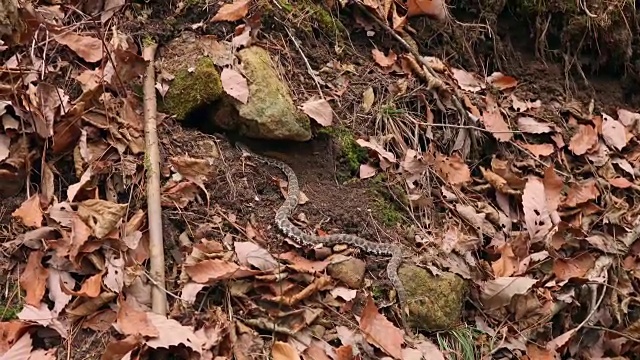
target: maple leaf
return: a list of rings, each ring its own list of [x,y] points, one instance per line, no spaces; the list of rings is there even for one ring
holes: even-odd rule
[[[495,309],[509,304],[513,296],[524,294],[538,281],[527,277],[499,277],[492,280],[486,281],[482,286],[481,302],[490,309]]]
[[[220,78],[225,92],[242,103],[242,104],[246,104],[248,100],[249,96],[249,88],[248,84],[247,79],[238,72],[232,69],[224,68],[221,73]]]
[[[301,110],[306,114],[313,119],[319,124],[325,127],[327,126],[331,126],[333,118],[333,111],[330,104],[324,99],[316,99],[312,98],[300,106]]]
[[[530,177],[527,182],[522,196],[523,210],[525,218],[525,222],[532,241],[535,242],[543,240],[550,230],[552,225],[543,182],[538,177]]]
[[[249,8],[250,0],[234,0],[233,4],[226,4],[222,5],[216,14],[211,21],[213,22],[228,21],[232,22],[237,21],[245,17],[248,12]]]
[[[402,358],[402,346],[404,340],[402,331],[396,327],[388,320],[384,316],[380,314],[372,298],[369,296],[361,317],[359,321],[360,328],[363,332],[368,342],[378,347],[398,360]]]
[[[67,32],[55,36],[54,39],[59,43],[67,46],[78,55],[86,61],[91,63],[99,61],[104,57],[105,53],[103,50],[103,44],[101,40],[90,36],[82,36],[71,32]]]
[[[26,267],[20,278],[20,285],[26,292],[25,302],[30,305],[36,307],[40,306],[40,302],[45,293],[48,275],[50,273],[41,264],[44,252],[39,250],[30,252]]]

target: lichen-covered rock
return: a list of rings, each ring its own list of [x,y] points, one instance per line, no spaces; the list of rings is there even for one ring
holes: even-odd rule
[[[197,36],[191,32],[182,32],[181,36],[168,43],[160,52],[160,66],[162,70],[174,76],[164,97],[164,101],[159,105],[162,111],[176,116],[177,120],[183,120],[193,110],[201,106],[213,103],[221,97],[224,93],[219,73],[215,66],[214,61],[208,55],[212,52],[208,49],[211,39]]]
[[[231,102],[242,118],[237,120],[243,123],[238,126],[244,136],[263,139],[282,140],[306,141],[311,138],[310,119],[296,107],[292,99],[289,87],[280,77],[273,64],[272,60],[267,51],[259,47],[253,46],[239,51],[237,56],[241,61],[242,71],[249,84],[249,100],[245,105],[236,101]]]
[[[445,272],[440,276],[433,275],[425,269],[412,265],[402,265],[397,272],[407,292],[409,313],[407,319],[411,326],[429,331],[446,330],[454,326],[459,321],[462,311],[467,288],[467,283],[461,278],[454,274]]]

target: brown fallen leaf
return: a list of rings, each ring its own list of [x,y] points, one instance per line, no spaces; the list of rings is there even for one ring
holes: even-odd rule
[[[628,188],[634,185],[633,183],[625,178],[621,177],[616,177],[618,178],[609,179],[608,181],[612,186],[623,189]]]
[[[146,345],[153,348],[164,348],[168,349],[173,346],[183,345],[200,354],[202,353],[202,343],[191,327],[181,325],[178,321],[166,317],[152,312],[146,312],[145,314],[153,327],[157,329],[158,333],[157,337],[154,337],[145,341]]]
[[[523,210],[525,219],[525,223],[532,242],[536,242],[544,240],[546,236],[552,228],[552,223],[549,212],[549,208],[546,201],[546,196],[543,183],[539,178],[531,176],[528,180],[523,193],[522,198]]]
[[[502,307],[509,304],[513,296],[524,294],[538,281],[527,277],[500,277],[485,282],[482,286],[481,302],[489,309],[494,309]]]
[[[356,142],[359,146],[367,148],[372,150],[376,152],[381,160],[385,160],[390,163],[395,163],[396,159],[395,154],[389,151],[387,151],[377,138],[371,137],[368,141],[361,139],[357,139]]]
[[[289,266],[297,271],[311,273],[311,274],[324,271],[326,267],[330,264],[330,261],[313,261],[301,256],[296,252],[291,251],[280,255],[277,257],[290,263]]]
[[[444,0],[407,0],[407,17],[412,17],[416,16],[425,15],[430,17],[441,21],[446,19],[448,15],[446,4]]]
[[[216,282],[221,280],[236,279],[252,276],[262,273],[261,271],[253,270],[241,266],[235,263],[219,259],[212,259],[210,260],[206,260],[196,264],[190,265],[185,265],[185,270],[194,282],[199,283],[205,283]]]
[[[568,280],[572,278],[583,278],[586,273],[595,266],[595,259],[590,253],[583,253],[575,257],[564,259],[555,259],[553,265],[553,272],[558,280]]]
[[[301,360],[300,356],[294,347],[289,344],[280,341],[276,341],[273,345],[271,352],[271,357],[272,355],[273,360]]]
[[[300,106],[301,110],[311,118],[321,125],[325,127],[332,125],[333,117],[333,111],[330,105],[327,100],[323,99],[319,99],[311,98]]]
[[[5,360],[28,360],[31,358],[32,346],[32,341],[31,334],[27,333],[24,333],[8,350],[6,353],[4,353],[0,359]]]
[[[248,267],[252,265],[261,270],[266,271],[274,269],[279,266],[278,262],[271,255],[267,250],[252,242],[235,242],[234,247],[239,263]]]
[[[531,117],[519,117],[517,121],[519,130],[525,133],[540,134],[554,132],[554,130],[549,123],[543,122]]]
[[[30,227],[38,228],[42,226],[42,222],[44,217],[40,204],[40,198],[39,194],[35,194],[22,203],[19,208],[15,210],[12,214],[13,217],[20,219],[25,226]]]
[[[21,338],[31,325],[21,321],[15,320],[4,322],[0,322],[0,354],[5,354],[13,344]]]
[[[458,83],[461,88],[466,91],[475,92],[482,90],[484,88],[484,84],[478,79],[477,75],[474,74],[461,69],[453,68],[451,69],[453,76]]]
[[[112,324],[116,322],[117,318],[117,312],[111,309],[107,309],[100,311],[96,312],[88,316],[82,323],[82,328],[88,328],[100,332],[109,330],[112,326]]]
[[[359,321],[359,327],[363,332],[367,341],[379,348],[396,359],[402,359],[402,344],[404,343],[403,332],[395,326],[381,314],[378,311],[373,299],[369,296],[366,304],[362,312],[362,315]]]
[[[238,72],[232,69],[224,68],[221,73],[220,78],[225,92],[242,103],[242,104],[246,104],[248,100],[249,96],[249,88],[248,84],[247,79]]]
[[[605,114],[603,114],[602,133],[603,138],[608,145],[615,148],[619,151],[623,149],[627,144],[628,141],[624,125],[620,122]]]
[[[597,143],[598,139],[597,133],[593,127],[589,125],[579,125],[579,129],[571,139],[569,145],[569,149],[576,155],[583,155]]]
[[[564,186],[564,182],[562,178],[555,172],[555,167],[552,165],[545,170],[544,175],[543,182],[547,206],[550,212],[556,211],[561,201],[561,196],[562,190]]]
[[[443,177],[446,182],[457,187],[465,184],[471,181],[471,173],[469,168],[465,162],[456,154],[449,156],[445,156],[439,153],[436,153],[435,160],[435,168],[439,175]]]
[[[517,144],[524,148],[533,154],[537,158],[548,156],[554,153],[555,149],[552,144],[529,144],[518,141]]]
[[[519,263],[517,257],[516,257],[510,244],[506,243],[498,248],[498,252],[502,256],[496,261],[491,264],[496,277],[507,277],[513,275],[518,268]]]
[[[376,175],[377,171],[374,167],[368,164],[361,164],[359,170],[359,178],[361,179],[365,179],[370,178]]]
[[[79,204],[77,214],[88,225],[92,228],[94,237],[101,239],[114,230],[126,214],[129,207],[128,204],[119,204],[105,200],[93,199],[83,201]]]
[[[389,55],[385,55],[382,51],[379,50],[374,48],[373,50],[372,48],[372,54],[374,59],[377,64],[384,68],[386,68],[390,67],[396,63],[397,59],[397,55],[391,50],[389,51]]]
[[[82,297],[95,298],[100,294],[101,290],[101,284],[102,280],[103,272],[94,275],[85,280],[82,285],[80,290],[76,291],[67,288],[63,281],[59,283],[63,291],[64,292],[69,295]]]
[[[148,337],[155,337],[159,336],[159,331],[148,317],[148,313],[141,309],[134,298],[130,296],[125,299],[121,295],[117,301],[119,306],[117,316],[116,325],[119,332],[125,335],[138,335]]]
[[[49,292],[48,296],[54,303],[54,307],[52,311],[55,314],[59,314],[71,300],[72,296],[65,293],[62,289],[63,282],[67,288],[73,288],[76,284],[75,280],[71,277],[70,273],[52,268],[47,271],[49,271],[49,275],[47,281],[47,285]]]
[[[248,12],[249,8],[250,0],[234,0],[233,4],[226,4],[222,5],[216,14],[211,21],[213,22],[228,21],[232,22],[240,20],[245,17]]]
[[[113,340],[107,344],[102,355],[101,360],[120,360],[127,354],[141,345],[143,340],[142,336],[138,335],[130,335],[120,340]]]
[[[588,179],[572,185],[568,191],[563,205],[567,207],[575,207],[588,201],[596,199],[600,195],[600,191],[598,190],[596,181],[593,179]]]
[[[624,109],[618,109],[617,113],[618,115],[618,120],[626,127],[630,127],[635,126],[640,118],[640,114],[635,112],[632,112],[628,110]]]
[[[481,118],[480,118],[486,129],[490,131],[495,138],[500,141],[508,141],[512,139],[514,133],[509,128],[509,126],[504,119],[499,107],[498,106],[491,96],[487,96],[486,101],[487,103],[485,111],[483,111]]]
[[[54,37],[54,40],[63,45],[67,46],[78,55],[86,61],[92,63],[102,60],[105,54],[103,50],[103,44],[101,40],[93,37],[80,35],[70,32],[65,32]]]
[[[518,82],[515,78],[503,74],[499,72],[494,72],[487,78],[487,82],[491,84],[499,90],[503,90],[515,87],[517,86]]]
[[[25,290],[26,294],[25,301],[26,303],[35,307],[39,307],[45,292],[49,272],[41,264],[44,253],[43,251],[38,250],[30,252],[26,267],[19,280],[21,287]]]

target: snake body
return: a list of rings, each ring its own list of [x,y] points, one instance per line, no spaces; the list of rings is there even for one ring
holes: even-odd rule
[[[277,211],[275,217],[275,222],[278,228],[286,235],[304,246],[314,246],[318,245],[331,246],[339,244],[347,244],[376,255],[390,255],[391,257],[386,269],[388,278],[396,290],[401,312],[402,324],[406,331],[411,334],[405,318],[404,308],[407,303],[407,295],[397,271],[403,259],[403,254],[400,247],[390,244],[373,242],[351,234],[335,234],[320,236],[307,234],[292,223],[289,218],[298,204],[300,190],[298,180],[292,168],[283,162],[256,154],[247,148],[244,144],[236,143],[237,148],[259,161],[278,168],[286,175],[288,182],[288,192],[284,202]]]

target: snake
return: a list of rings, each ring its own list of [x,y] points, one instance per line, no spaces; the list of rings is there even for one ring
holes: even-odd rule
[[[292,223],[289,219],[298,204],[300,191],[298,179],[293,169],[285,163],[275,159],[256,154],[242,143],[236,142],[236,146],[240,151],[262,163],[278,168],[286,175],[288,183],[288,190],[285,200],[276,212],[275,222],[280,231],[301,245],[313,247],[319,245],[330,247],[340,244],[351,245],[371,254],[391,256],[386,269],[387,275],[392,285],[396,290],[401,316],[402,325],[408,335],[412,335],[405,316],[404,310],[407,303],[407,293],[398,274],[398,269],[403,259],[403,253],[401,248],[393,244],[373,242],[352,234],[332,234],[320,236],[307,234]]]

